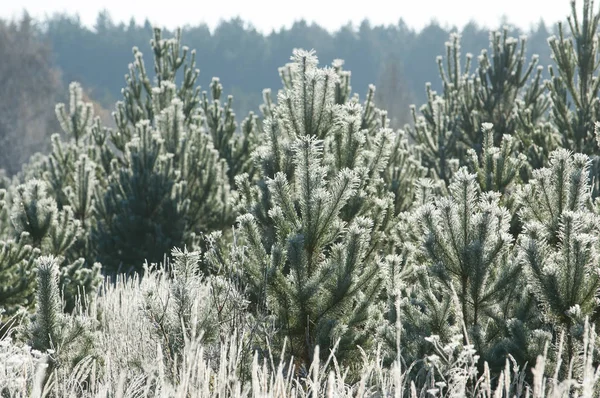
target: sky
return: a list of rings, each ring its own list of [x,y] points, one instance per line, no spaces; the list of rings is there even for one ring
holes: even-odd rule
[[[212,29],[221,21],[237,17],[252,24],[256,29],[264,33],[290,26],[297,20],[303,19],[309,22],[315,22],[331,32],[350,22],[357,25],[366,18],[374,25],[385,25],[396,24],[401,17],[411,27],[419,30],[434,20],[445,26],[455,26],[461,28],[472,19],[481,26],[497,27],[504,16],[509,23],[527,30],[538,23],[542,17],[549,25],[564,19],[570,14],[570,0],[361,0],[278,0],[227,0],[223,1],[179,0],[158,1],[120,0],[87,1],[75,0],[20,0],[16,1],[2,0],[0,18],[19,18],[25,8],[35,19],[58,13],[78,14],[83,24],[92,27],[100,10],[106,9],[115,23],[128,22],[133,16],[139,25],[147,18],[152,24],[172,29],[178,26],[195,25],[204,22]],[[583,0],[577,0],[578,10],[582,7]]]

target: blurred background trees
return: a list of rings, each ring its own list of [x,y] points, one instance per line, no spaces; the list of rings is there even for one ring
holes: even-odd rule
[[[277,88],[280,83],[277,74],[272,72],[289,60],[290,50],[294,48],[315,49],[324,65],[338,58],[345,59],[344,68],[353,71],[353,86],[358,89],[373,83],[377,85],[376,104],[393,115],[391,127],[398,128],[411,121],[409,105],[427,102],[423,82],[432,82],[432,89],[441,92],[442,88],[435,58],[445,52],[444,45],[452,31],[460,33],[462,54],[477,53],[489,43],[489,29],[471,22],[460,31],[454,27],[443,27],[434,21],[420,31],[410,28],[401,18],[396,25],[374,26],[365,20],[358,26],[347,25],[334,32],[329,32],[320,26],[300,20],[287,29],[281,29],[264,35],[242,19],[236,18],[222,23],[212,32],[205,23],[185,28],[186,43],[197,50],[199,64],[202,68],[198,83],[207,89],[215,75],[226,85],[222,96],[235,95],[235,115],[247,115],[249,111],[257,112],[262,100],[261,92],[264,87]],[[115,23],[107,11],[99,12],[94,28],[85,27],[77,16],[56,14],[42,21],[35,21],[26,14],[18,21],[0,21],[0,120],[0,167],[10,175],[17,173],[32,154],[39,151],[48,152],[50,135],[61,131],[54,115],[54,104],[67,100],[67,84],[72,81],[79,81],[85,89],[84,101],[94,103],[95,114],[100,116],[105,124],[112,125],[110,113],[116,100],[120,98],[124,80],[114,76],[125,76],[127,64],[131,61],[131,48],[136,44],[142,53],[150,54],[151,49],[147,38],[153,34],[149,21],[137,21],[133,18],[127,23]],[[539,54],[539,65],[553,65],[546,40],[553,32],[542,21],[525,33],[510,26],[510,34],[516,37],[526,33],[530,38],[525,49],[528,58],[533,54]],[[149,78],[154,78],[153,68],[149,68]],[[166,36],[175,33],[164,30]]]
[[[32,153],[47,149],[48,145],[46,130],[58,127],[54,113],[54,104],[59,100],[58,95],[62,87],[60,73],[52,61],[52,51],[45,41],[32,19],[25,15],[19,22],[0,21],[0,93],[0,168],[4,168],[11,174],[19,170],[21,164],[25,162]]]

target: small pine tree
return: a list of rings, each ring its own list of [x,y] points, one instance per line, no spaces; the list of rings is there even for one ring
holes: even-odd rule
[[[55,394],[59,388],[48,381],[53,379],[53,373],[59,368],[73,369],[81,365],[82,360],[97,360],[101,357],[95,351],[94,343],[95,339],[96,321],[84,312],[79,301],[78,314],[64,314],[63,309],[65,303],[61,300],[59,259],[53,256],[41,256],[36,259],[37,289],[37,297],[35,311],[27,328],[26,333],[29,337],[31,347],[41,352],[46,358],[47,367],[43,376],[45,388],[54,389]],[[90,381],[90,375],[78,375],[83,380]]]
[[[70,206],[65,206],[59,210],[54,199],[47,193],[48,184],[41,180],[34,179],[16,187],[12,196],[11,218],[13,230],[13,240],[22,241],[19,245],[25,250],[28,244],[38,254],[54,255],[59,263],[60,288],[65,297],[67,311],[74,309],[78,294],[86,293],[93,294],[100,281],[100,264],[88,266],[83,258],[79,258],[72,251],[81,234],[80,222],[76,219]],[[34,282],[29,280],[28,285]]]
[[[107,188],[97,200],[98,221],[92,233],[99,260],[107,273],[141,271],[143,258],[158,263],[169,249],[183,241],[186,224],[185,217],[187,202],[181,195],[182,184],[176,182],[176,172],[173,166],[173,156],[163,152],[164,141],[156,130],[152,129],[147,121],[138,123],[135,135],[125,148],[125,159],[129,167],[119,168],[116,163]]]
[[[201,271],[201,253],[174,248],[171,253],[172,260],[163,269],[157,270],[151,279],[143,283],[143,314],[152,326],[155,337],[163,350],[166,369],[170,371],[169,377],[173,380],[179,380],[179,372],[186,345],[197,336],[201,336],[203,344],[207,346],[224,338],[229,338],[234,331],[228,328],[234,314],[245,309],[243,301],[232,284],[218,276],[205,276]],[[164,284],[169,289],[161,289]]]
[[[517,40],[508,36],[508,29],[490,34],[490,55],[487,50],[482,50],[475,72],[470,76],[472,54],[467,54],[465,67],[461,67],[460,36],[454,33],[447,44],[446,67],[441,56],[437,60],[443,85],[443,92],[440,96],[427,85],[427,103],[420,108],[421,116],[417,115],[416,108],[412,107],[414,126],[407,126],[407,131],[417,144],[422,154],[421,158],[431,177],[440,178],[449,186],[453,173],[466,164],[468,150],[474,150],[477,155],[481,154],[486,137],[482,134],[482,123],[491,123],[495,126],[492,145],[498,146],[504,135],[517,135],[525,120],[530,126],[527,145],[522,150],[538,154],[533,146],[539,141],[536,128],[540,123],[548,107],[548,100],[545,96],[540,82],[542,69],[538,69],[529,85],[527,83],[534,71],[537,63],[537,55],[527,64],[525,56],[525,39]]]
[[[572,0],[571,5],[572,14],[567,18],[572,37],[566,37],[562,23],[558,23],[558,37],[553,36],[548,39],[553,58],[556,62],[556,73],[552,66],[548,67],[552,78],[546,83],[552,100],[552,121],[562,136],[562,147],[581,153],[590,154],[597,152],[593,132],[593,123],[600,118],[600,103],[598,99],[600,87],[596,74],[598,67],[598,45],[597,32],[600,19],[600,13],[595,14],[593,8],[593,2],[589,0],[583,0],[583,11],[582,20],[577,17],[576,2]],[[571,103],[575,105],[576,109],[572,108]]]
[[[518,216],[519,204],[515,194],[524,170],[528,165],[526,155],[517,152],[518,141],[514,136],[504,135],[499,147],[493,145],[494,138],[493,127],[492,123],[482,123],[482,130],[484,137],[482,153],[478,156],[475,150],[469,149],[467,154],[471,157],[470,170],[476,174],[481,192],[500,192],[500,204],[507,208],[511,217],[511,234],[518,237],[521,227]]]
[[[173,246],[191,242],[202,232],[227,228],[233,224],[234,218],[230,205],[231,189],[229,184],[228,161],[237,168],[238,160],[250,171],[249,157],[256,121],[252,116],[242,124],[243,134],[234,133],[230,126],[237,127],[230,117],[226,129],[212,126],[221,122],[203,113],[199,88],[195,87],[199,71],[195,67],[195,52],[181,45],[181,32],[177,31],[173,39],[163,39],[160,29],[155,29],[152,45],[157,83],[153,86],[146,71],[142,53],[135,47],[133,51],[135,61],[130,66],[122,101],[117,102],[114,117],[116,129],[103,127],[89,104],[84,103],[81,86],[76,83],[70,84],[70,104],[57,104],[56,114],[68,140],[64,142],[56,135],[52,137],[52,153],[47,157],[42,157],[31,163],[24,174],[25,179],[43,179],[49,183],[48,195],[56,202],[58,212],[69,206],[80,226],[77,241],[72,244],[66,257],[73,272],[83,257],[88,265],[100,260],[106,263],[106,273],[116,272],[122,259],[139,271],[145,259],[156,262]],[[140,244],[126,259],[121,257],[117,242],[135,242],[133,231],[138,231],[142,242],[151,242],[148,229],[159,232],[156,242],[167,236],[163,244]],[[140,138],[140,125],[152,125],[152,133]],[[225,156],[230,152],[227,141],[236,140],[235,158]],[[207,111],[215,111],[219,120],[220,106],[217,98]],[[152,199],[144,191],[146,183],[157,183],[157,187],[150,187]],[[212,134],[222,147],[214,148]],[[124,213],[121,201],[126,203],[130,213]],[[135,148],[139,155],[134,162],[131,155]],[[151,211],[158,211],[167,217],[156,216]],[[181,74],[182,80],[176,84],[176,77]]]
[[[37,261],[37,303],[35,316],[31,331],[32,337],[32,347],[44,352],[55,348],[58,339],[62,313],[59,287],[58,276],[59,276],[58,265],[53,257],[49,256],[41,256]]]
[[[597,33],[600,20],[600,12],[595,13],[592,0],[583,0],[583,12],[580,20],[576,7],[576,0],[571,0],[571,15],[567,18],[571,37],[566,37],[562,22],[558,24],[558,37],[552,36],[548,40],[552,55],[556,63],[556,72],[552,66],[548,67],[552,78],[546,83],[552,103],[550,120],[558,133],[562,147],[578,153],[583,153],[590,156],[592,161],[590,169],[594,184],[592,193],[593,197],[600,195],[600,162],[598,146],[595,141],[594,132],[594,123],[600,119],[600,83],[598,77],[598,73],[600,54],[598,50],[598,38]]]
[[[593,320],[598,319],[597,309],[600,284],[600,273],[598,269],[598,249],[600,218],[592,211],[591,190],[589,182],[589,158],[582,154],[573,154],[564,148],[551,153],[549,167],[534,171],[533,178],[523,189],[519,197],[524,206],[521,215],[524,226],[524,231],[519,242],[521,262],[525,266],[527,281],[537,300],[541,303],[546,322],[567,333],[567,345],[565,354],[568,358],[567,365],[575,356],[579,346],[577,342],[581,335],[586,316]]]
[[[292,353],[307,368],[312,363],[314,347],[320,345],[322,354],[340,338],[339,356],[349,359],[357,343],[366,347],[373,340],[369,333],[376,318],[367,316],[380,312],[375,303],[382,281],[378,271],[378,249],[384,245],[394,214],[394,197],[383,184],[393,141],[391,130],[387,129],[381,118],[370,118],[380,112],[372,106],[372,89],[363,107],[356,98],[342,104],[335,104],[341,89],[336,70],[319,69],[313,53],[300,50],[294,52],[293,62],[280,70],[284,87],[279,93],[277,105],[264,105],[265,112],[270,115],[264,122],[261,143],[254,154],[262,169],[255,186],[243,174],[236,179],[240,195],[239,210],[247,212],[238,218],[240,236],[248,249],[242,270],[254,312],[271,316],[282,337],[289,337]]]
[[[268,184],[273,203],[269,213],[276,231],[272,247],[265,246],[261,226],[251,213],[239,217],[240,231],[249,249],[244,267],[253,297],[261,301],[255,304],[275,315],[282,334],[290,338],[292,354],[309,368],[315,346],[332,347],[337,338],[341,338],[339,355],[350,356],[351,348],[359,343],[368,343],[369,312],[381,283],[376,260],[368,256],[373,223],[369,218],[357,217],[345,227],[339,212],[355,192],[358,181],[357,175],[350,170],[343,170],[331,179],[325,178],[318,141],[307,137],[299,140],[294,149],[295,181],[292,185],[283,173],[278,173]]]
[[[434,204],[427,204],[418,210],[418,217],[423,236],[423,248],[429,261],[428,273],[433,276],[444,290],[442,294],[446,297],[456,296],[457,325],[464,325],[466,334],[464,342],[470,341],[481,356],[489,361],[502,363],[504,358],[492,358],[499,345],[504,343],[508,322],[511,317],[510,302],[519,294],[518,286],[515,282],[521,272],[521,267],[512,254],[512,237],[509,233],[510,216],[507,210],[499,205],[500,194],[492,192],[480,193],[475,175],[467,173],[464,168],[455,174],[454,180],[450,186],[450,197],[437,199]]]
[[[238,125],[236,121],[236,115],[233,109],[233,97],[229,95],[225,104],[221,104],[221,99],[223,88],[218,78],[213,78],[210,87],[211,97],[209,101],[207,93],[203,91],[201,105],[206,121],[206,125],[210,133],[215,149],[219,151],[221,159],[226,159],[228,179],[231,186],[235,185],[235,176],[246,173],[252,179],[255,171],[251,155],[258,142],[258,119],[252,112],[241,122],[241,131],[238,131]]]

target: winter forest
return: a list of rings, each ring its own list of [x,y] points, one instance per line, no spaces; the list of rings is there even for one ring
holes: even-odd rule
[[[367,26],[334,37],[306,24],[264,37],[234,21],[222,28],[246,40],[235,53],[223,32],[202,36],[202,28],[190,28],[190,35],[202,48],[189,47],[185,28],[172,32],[144,25],[116,26],[102,14],[94,35],[67,17],[55,17],[41,30],[27,17],[0,25],[0,94],[0,268],[0,397],[370,397],[425,398],[600,397],[600,340],[595,329],[600,317],[600,8],[591,0],[577,0],[565,22],[532,33],[536,41],[508,26],[485,32],[476,30],[424,32]],[[67,49],[92,47],[83,72],[75,72],[82,62]],[[306,43],[322,42],[325,54],[291,44],[294,33]],[[237,61],[222,77],[216,53]],[[358,44],[371,48],[369,57],[349,51]],[[126,59],[122,64],[104,67],[102,58]],[[241,53],[249,42],[262,43],[259,51]],[[56,88],[73,77],[64,95]],[[400,58],[412,50],[413,60]]]

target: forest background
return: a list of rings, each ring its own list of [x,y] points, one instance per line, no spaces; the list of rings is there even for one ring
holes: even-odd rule
[[[412,29],[402,18],[396,25],[373,26],[366,19],[358,25],[348,24],[331,33],[319,25],[301,20],[291,26],[265,35],[240,18],[221,22],[213,31],[205,24],[185,27],[185,43],[197,50],[200,73],[198,81],[201,87],[208,87],[213,77],[218,76],[224,87],[224,95],[233,95],[235,99],[233,106],[239,122],[250,111],[257,112],[263,99],[261,93],[264,88],[277,88],[281,84],[276,68],[289,62],[291,48],[316,49],[322,65],[328,65],[335,59],[344,59],[344,69],[352,71],[352,83],[358,90],[374,83],[377,88],[375,100],[377,107],[388,110],[393,128],[400,128],[410,121],[410,105],[426,103],[425,82],[431,82],[433,90],[442,90],[436,56],[445,54],[445,43],[453,32],[460,32],[462,52],[477,54],[489,45],[489,32],[495,28],[470,22],[461,29],[442,26],[434,20],[421,30]],[[95,103],[95,112],[108,127],[114,124],[110,114],[124,84],[124,79],[114,79],[127,73],[126,67],[131,61],[131,48],[138,46],[141,52],[149,55],[151,51],[148,38],[152,36],[152,26],[148,20],[141,23],[132,18],[128,24],[114,22],[109,12],[103,11],[98,14],[94,27],[86,27],[76,15],[56,14],[43,20],[35,20],[26,13],[18,20],[0,20],[0,155],[0,168],[9,175],[18,172],[31,155],[39,151],[47,152],[50,144],[49,135],[61,131],[53,109],[57,102],[68,102],[68,82],[75,81],[82,83],[86,100]],[[554,32],[555,26],[542,20],[528,31],[506,23],[512,37],[527,36],[527,58],[539,54],[539,65],[553,65],[547,40]],[[167,37],[174,33],[164,30]]]

